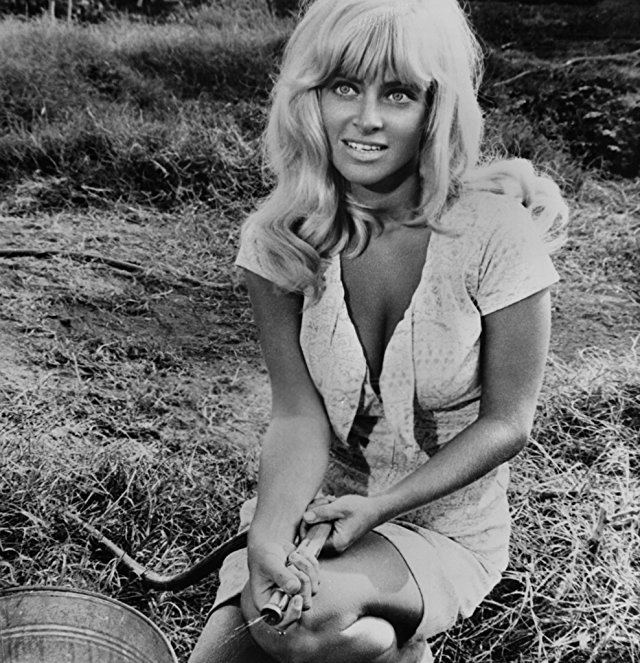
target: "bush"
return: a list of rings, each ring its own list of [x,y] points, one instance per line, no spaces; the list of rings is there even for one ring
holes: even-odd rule
[[[628,49],[633,49],[640,31],[640,4],[634,0],[576,0],[560,2],[508,2],[497,0],[471,0],[467,5],[473,25],[485,41],[495,46],[510,44],[541,57],[566,52],[566,44],[573,43],[606,42],[610,44],[629,42]]]
[[[581,161],[586,168],[596,168],[609,173],[626,177],[634,177],[640,174],[640,107],[631,95],[625,99],[626,90],[612,88],[611,83],[596,79],[583,79],[564,76],[552,86],[540,85],[536,94],[522,99],[519,111],[536,119],[542,134],[551,140],[560,139],[568,148],[571,154]]]
[[[487,80],[483,89],[484,104],[502,118],[520,118],[520,122],[534,126],[538,142],[554,145],[578,160],[584,168],[596,168],[603,172],[626,177],[634,177],[640,174],[640,76],[622,60],[620,64],[609,61],[599,61],[596,69],[589,61],[579,62],[572,66],[557,66],[544,61],[528,58],[523,53],[501,54],[494,51],[488,61]],[[500,81],[512,79],[507,85],[500,85]],[[517,78],[518,73],[528,72],[526,76]]]

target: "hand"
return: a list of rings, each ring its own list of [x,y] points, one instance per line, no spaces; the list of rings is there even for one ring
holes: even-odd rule
[[[374,497],[366,497],[352,494],[336,498],[332,496],[324,496],[313,501],[308,507],[303,516],[303,522],[307,527],[320,522],[333,522],[333,531],[323,549],[328,552],[342,553],[363,535],[381,522],[381,512],[378,499]],[[305,527],[303,526],[301,534],[304,535]]]
[[[317,591],[319,583],[319,566],[316,558],[310,558],[296,551],[293,543],[283,542],[268,541],[250,545],[248,553],[249,559],[251,597],[258,612],[269,601],[274,590],[281,589],[292,597],[284,619],[279,628],[283,628],[300,618],[302,610],[308,610],[311,606],[311,598]]]

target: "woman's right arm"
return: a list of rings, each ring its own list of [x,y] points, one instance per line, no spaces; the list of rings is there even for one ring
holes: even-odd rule
[[[321,485],[329,460],[330,428],[322,401],[311,379],[301,349],[299,339],[303,300],[300,295],[284,293],[263,277],[247,271],[246,278],[263,354],[270,378],[272,397],[271,419],[262,443],[258,482],[258,504],[249,534],[249,561],[253,601],[258,609],[267,602],[275,584],[292,594],[300,591],[300,580],[286,565],[287,551],[296,535],[302,515]]]

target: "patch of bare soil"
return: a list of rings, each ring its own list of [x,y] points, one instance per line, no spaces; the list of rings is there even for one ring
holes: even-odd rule
[[[183,231],[175,224],[156,222],[128,224],[118,219],[71,215],[36,219],[1,219],[4,247],[45,247],[97,253],[145,265],[150,268],[137,277],[101,264],[62,257],[0,259],[0,295],[4,303],[0,311],[0,398],[8,402],[49,393],[54,401],[65,393],[69,402],[81,391],[80,409],[70,422],[68,408],[62,421],[51,416],[51,429],[95,436],[135,438],[150,435],[174,445],[195,436],[254,448],[267,417],[268,399],[267,381],[258,356],[248,304],[243,291],[232,278],[220,279],[215,288],[178,282],[175,275],[188,266],[175,234]],[[103,417],[87,410],[87,392],[94,391],[88,400],[111,414]],[[218,272],[228,269],[229,258],[211,255]],[[131,424],[137,412],[141,428]],[[167,256],[172,245],[176,255]]]
[[[587,292],[569,291],[565,293],[559,288],[555,295],[553,307],[553,327],[551,343],[551,352],[556,356],[570,363],[580,353],[586,350],[600,349],[604,351],[609,351],[614,355],[623,354],[631,348],[637,340],[640,329],[640,304],[622,295],[605,295]]]

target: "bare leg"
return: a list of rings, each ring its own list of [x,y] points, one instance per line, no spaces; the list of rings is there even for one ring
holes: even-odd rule
[[[384,648],[388,640],[385,631],[393,627],[383,619],[373,617],[362,617],[342,632],[342,636],[352,642],[353,651],[358,651],[361,658],[354,658],[369,663],[434,663],[428,644],[423,640],[412,641],[409,645],[399,648],[395,636],[391,646]],[[336,660],[341,660],[339,656]]]
[[[277,661],[316,663],[395,663],[401,661],[399,645],[412,635],[420,620],[423,608],[421,594],[405,562],[393,545],[383,537],[374,533],[370,533],[338,557],[321,560],[320,586],[310,610],[304,612],[300,620],[287,628],[285,636],[279,636],[277,631],[263,622],[256,623],[250,630],[255,641]],[[245,619],[252,620],[258,615],[245,587],[242,597],[242,608]]]
[[[189,659],[188,663],[241,663],[274,663],[272,658],[267,655],[255,642],[249,632],[239,606],[235,604],[226,604],[217,609],[211,616],[204,628]]]
[[[344,648],[345,644],[351,652],[351,660],[375,663],[395,663],[398,658],[398,648],[396,635],[394,629],[388,621],[377,617],[366,616],[356,620],[353,624],[342,631],[339,640]],[[333,654],[335,659],[339,661],[339,649]]]

